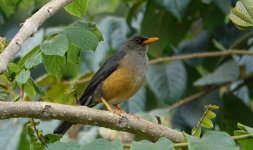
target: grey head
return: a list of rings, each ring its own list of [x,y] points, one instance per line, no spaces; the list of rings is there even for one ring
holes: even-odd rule
[[[158,40],[159,38],[154,37],[152,38],[148,38],[144,36],[136,34],[128,38],[126,42],[125,42],[121,48],[121,50],[123,50],[127,52],[128,51],[135,51],[139,53],[142,52],[146,53],[147,51],[148,44],[152,43]]]

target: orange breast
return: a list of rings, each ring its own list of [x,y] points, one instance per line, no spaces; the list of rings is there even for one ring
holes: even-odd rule
[[[126,100],[132,96],[138,91],[141,86],[142,83],[139,81],[137,81],[138,76],[128,67],[122,65],[115,71],[103,82],[102,89],[102,96],[111,104],[118,104]]]

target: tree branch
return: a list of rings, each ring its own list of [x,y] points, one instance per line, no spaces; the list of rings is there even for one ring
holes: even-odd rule
[[[168,57],[163,57],[155,59],[149,61],[149,64],[154,64],[164,62],[171,61],[184,60],[188,60],[198,58],[215,57],[223,56],[234,55],[234,54],[241,55],[249,55],[253,56],[253,52],[252,51],[238,50],[226,50],[228,51],[223,51],[209,52],[195,53],[183,55]]]
[[[124,131],[131,133],[140,135],[152,141],[156,141],[161,137],[165,137],[176,143],[184,141],[184,137],[182,133],[178,131],[169,128],[162,125],[152,123],[141,119],[137,119],[136,117],[126,114],[124,116],[120,116],[116,114],[106,111],[89,108],[85,106],[73,106],[58,104],[42,102],[0,102],[0,119],[6,119],[11,118],[24,117],[42,119],[55,119],[68,121],[88,125],[95,125],[112,129]]]
[[[19,31],[14,37],[5,49],[0,55],[0,74],[7,69],[7,66],[9,62],[19,51],[22,45],[26,39],[32,36],[45,21],[57,12],[63,7],[70,3],[73,0],[52,0],[38,10],[34,15],[27,19],[26,20]]]

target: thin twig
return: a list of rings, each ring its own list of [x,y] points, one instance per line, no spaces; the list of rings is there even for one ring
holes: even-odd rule
[[[160,116],[155,116],[159,125],[163,124],[162,123],[161,118]]]
[[[171,111],[191,101],[195,100],[204,96],[210,92],[220,87],[218,86],[214,86],[212,87],[207,89],[203,91],[201,91],[197,93],[185,98],[180,100],[176,103],[172,105],[169,107],[169,111]]]
[[[249,55],[253,56],[253,52],[252,51],[240,50],[229,50],[225,51],[221,51],[209,52],[195,53],[183,55],[167,57],[163,57],[155,59],[149,61],[149,64],[154,64],[163,62],[172,61],[183,60],[187,60],[199,58],[216,57],[222,56],[235,55],[233,54],[242,55]]]
[[[45,143],[42,137],[40,136],[38,132],[39,132],[37,128],[36,129],[36,125],[35,122],[33,118],[31,118],[31,121],[33,125],[34,129],[35,132],[38,139],[41,143],[42,144],[46,147],[48,147]]]

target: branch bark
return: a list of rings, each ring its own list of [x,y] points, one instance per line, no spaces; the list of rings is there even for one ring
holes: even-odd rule
[[[169,128],[162,125],[151,123],[151,122],[136,118],[136,117],[126,114],[122,116],[106,111],[89,108],[85,106],[73,106],[58,104],[42,102],[0,102],[0,119],[4,119],[22,117],[42,119],[55,119],[62,120],[88,125],[94,125],[107,128],[124,131],[142,136],[152,141],[156,141],[161,137],[165,137],[176,143],[182,142],[184,141],[184,137],[182,133],[178,131]]]
[[[164,62],[171,61],[184,60],[188,60],[198,58],[216,57],[222,56],[235,55],[235,54],[238,55],[249,55],[253,56],[253,52],[252,51],[240,50],[226,50],[228,51],[223,51],[209,52],[195,53],[183,55],[167,57],[163,57],[155,59],[149,61],[149,64],[154,64]]]
[[[32,16],[25,21],[21,28],[8,45],[5,49],[0,55],[0,74],[6,70],[9,62],[19,51],[21,47],[21,46],[27,38],[31,37],[45,21],[57,12],[63,7],[70,3],[73,0],[52,0],[42,7]]]

